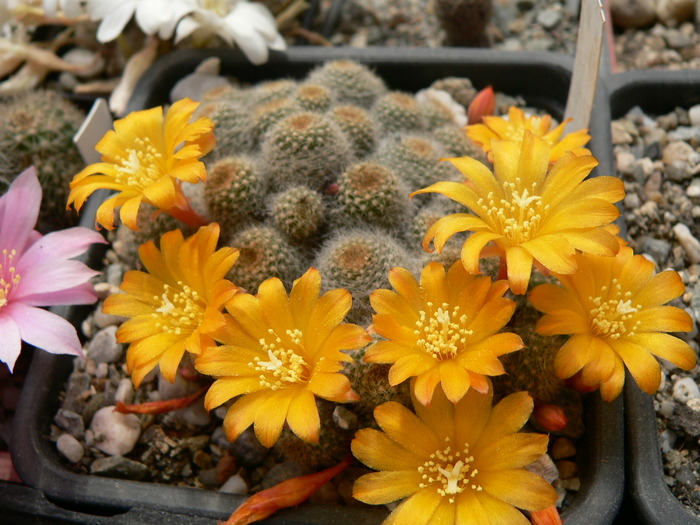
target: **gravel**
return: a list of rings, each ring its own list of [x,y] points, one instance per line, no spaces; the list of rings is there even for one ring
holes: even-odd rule
[[[671,269],[678,271],[686,286],[686,293],[670,304],[685,309],[692,316],[695,325],[690,333],[678,335],[685,340],[698,352],[700,340],[697,329],[700,318],[700,288],[700,197],[690,189],[700,183],[700,149],[693,133],[688,133],[690,121],[689,111],[680,108],[669,114],[656,116],[647,115],[635,107],[624,117],[614,122],[614,151],[618,172],[624,181],[628,197],[624,202],[624,215],[627,223],[630,245],[656,262],[658,270]],[[655,396],[654,404],[657,412],[657,424],[667,483],[675,495],[695,512],[700,514],[700,499],[694,489],[700,479],[700,388],[700,367],[685,372],[667,363],[662,363],[662,386]],[[682,177],[677,163],[685,163]]]

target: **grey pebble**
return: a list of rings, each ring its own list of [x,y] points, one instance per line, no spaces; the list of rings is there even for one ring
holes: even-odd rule
[[[78,463],[82,458],[84,454],[84,449],[82,445],[75,437],[67,433],[65,433],[60,435],[56,442],[57,449],[66,459],[72,463]]]
[[[84,422],[82,416],[76,412],[66,409],[59,409],[54,419],[59,428],[76,438],[80,438],[84,436],[85,428]]]
[[[111,363],[115,362],[121,358],[124,349],[122,344],[117,342],[116,336],[117,326],[107,326],[96,333],[88,345],[86,355],[97,363]]]
[[[149,470],[147,466],[143,464],[119,455],[102,458],[95,460],[90,467],[90,473],[96,475],[134,480],[143,480],[148,476]]]

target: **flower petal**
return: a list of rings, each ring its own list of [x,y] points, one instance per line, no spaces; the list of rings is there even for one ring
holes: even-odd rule
[[[29,344],[53,354],[67,354],[77,356],[82,356],[83,352],[75,327],[62,317],[43,309],[30,306],[17,302],[6,305],[4,309],[7,315],[13,319],[22,339]]]
[[[414,472],[396,471],[390,471],[376,472],[364,475],[357,479],[353,487],[353,497],[359,501],[370,504],[378,505],[393,502],[416,493],[420,480],[420,475],[416,469]]]
[[[22,342],[19,329],[16,323],[10,315],[5,311],[0,313],[0,331],[3,335],[0,338],[0,361],[6,363],[11,372],[13,371],[16,361],[20,354],[22,347]]]
[[[0,250],[19,250],[25,246],[30,235],[33,230],[37,220],[42,196],[42,190],[35,169],[30,167],[17,177],[0,200],[2,204],[2,213],[0,217]]]
[[[304,389],[300,389],[291,402],[287,416],[287,422],[290,428],[298,437],[307,442],[311,443],[318,444],[319,440],[320,420],[314,395],[309,391]]]

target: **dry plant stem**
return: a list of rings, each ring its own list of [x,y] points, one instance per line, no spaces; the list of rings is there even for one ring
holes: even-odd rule
[[[147,414],[154,415],[172,411],[184,408],[188,406],[205,393],[209,385],[203,387],[192,395],[186,397],[169,399],[170,400],[148,402],[139,404],[126,404],[121,401],[117,402],[115,410],[120,413],[129,414],[129,413],[138,414]]]
[[[278,28],[281,30],[295,21],[300,14],[309,8],[309,4],[304,0],[294,0],[289,4],[277,15],[276,20]]]
[[[230,517],[226,522],[218,522],[222,525],[246,525],[266,518],[278,510],[300,504],[313,494],[316,490],[347,468],[352,462],[352,455],[348,455],[343,461],[335,466],[313,474],[292,478],[282,482],[275,486],[257,493],[246,500]]]

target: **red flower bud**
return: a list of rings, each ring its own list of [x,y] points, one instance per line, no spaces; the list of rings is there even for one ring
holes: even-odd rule
[[[540,427],[547,431],[552,432],[563,430],[568,425],[568,420],[562,407],[553,404],[543,403],[536,403],[533,413],[534,420]]]

